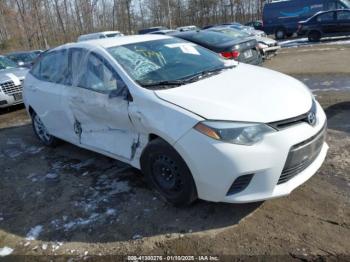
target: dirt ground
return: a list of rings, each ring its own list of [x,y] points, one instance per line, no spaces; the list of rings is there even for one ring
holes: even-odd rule
[[[345,89],[336,91],[319,90],[315,94],[325,109],[329,120],[328,142],[330,149],[326,162],[317,174],[302,186],[296,189],[290,196],[261,203],[239,205],[212,203],[200,201],[187,208],[176,208],[164,202],[158,195],[147,188],[140,172],[118,161],[63,143],[55,149],[43,147],[34,136],[23,106],[1,111],[0,120],[0,247],[9,247],[13,249],[12,261],[25,257],[26,261],[41,259],[46,262],[46,255],[57,255],[56,260],[67,261],[70,256],[73,260],[104,258],[114,260],[121,257],[105,257],[111,255],[229,255],[244,257],[254,255],[276,255],[266,259],[303,260],[323,259],[327,260],[350,259],[350,92]],[[306,75],[326,78],[350,73],[350,46],[335,45],[283,49],[278,56],[267,62],[264,66],[301,78]],[[319,51],[320,47],[333,50],[323,52]],[[227,261],[237,257],[227,256]]]

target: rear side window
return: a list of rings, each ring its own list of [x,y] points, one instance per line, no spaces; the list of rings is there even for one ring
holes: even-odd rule
[[[330,13],[325,13],[318,16],[317,19],[318,22],[329,22],[334,20],[334,12],[328,12]]]
[[[31,71],[31,74],[40,80],[50,82],[62,84],[66,84],[68,79],[68,56],[66,50],[59,50],[57,51],[53,51],[46,54],[42,57],[40,61],[37,62]]]
[[[346,11],[341,11],[337,12],[337,20],[350,20],[350,12]]]

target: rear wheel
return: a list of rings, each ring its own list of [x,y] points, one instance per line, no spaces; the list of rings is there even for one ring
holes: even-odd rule
[[[308,40],[311,42],[319,42],[321,38],[321,33],[317,31],[311,31],[308,35]]]
[[[33,112],[32,115],[32,123],[34,132],[41,142],[47,146],[56,146],[58,142],[58,139],[53,136],[49,134],[46,128],[37,114]]]
[[[282,28],[277,28],[275,32],[275,38],[279,40],[287,38],[286,37],[286,33],[285,29],[281,27]]]
[[[169,202],[177,206],[189,205],[197,199],[197,193],[194,181],[191,172],[182,158],[168,143],[161,139],[156,139],[151,141],[144,151],[141,158],[141,168],[149,184],[155,189]]]

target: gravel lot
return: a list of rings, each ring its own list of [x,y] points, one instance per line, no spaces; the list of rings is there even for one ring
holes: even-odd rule
[[[310,180],[287,197],[260,203],[241,205],[218,204],[199,201],[190,207],[178,209],[167,204],[156,194],[147,188],[140,173],[121,162],[63,143],[55,149],[43,147],[34,136],[23,106],[1,111],[0,117],[0,247],[11,247],[14,255],[35,255],[34,259],[45,259],[42,255],[67,255],[80,259],[98,255],[143,254],[166,255],[283,255],[285,259],[313,260],[320,256],[329,259],[350,259],[350,69],[350,45],[316,45],[318,46],[282,49],[278,56],[267,62],[265,66],[297,77],[318,91],[314,92],[325,109],[329,119],[328,141],[330,149],[327,160],[319,172]]]

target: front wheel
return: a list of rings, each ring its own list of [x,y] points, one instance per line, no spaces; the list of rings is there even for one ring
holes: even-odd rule
[[[319,42],[321,38],[321,33],[317,31],[311,31],[308,35],[308,40],[311,42]]]
[[[156,139],[151,141],[144,151],[141,158],[141,168],[146,178],[147,182],[163,196],[169,202],[177,206],[182,206],[189,205],[197,199],[197,193],[194,181],[191,173],[185,162],[179,154],[167,143],[164,140]]]
[[[56,146],[58,142],[58,139],[53,136],[49,134],[46,128],[39,117],[36,113],[32,113],[32,123],[34,132],[41,142],[47,146]]]
[[[286,38],[286,32],[284,28],[278,28],[275,32],[275,37],[277,40],[281,40]]]

